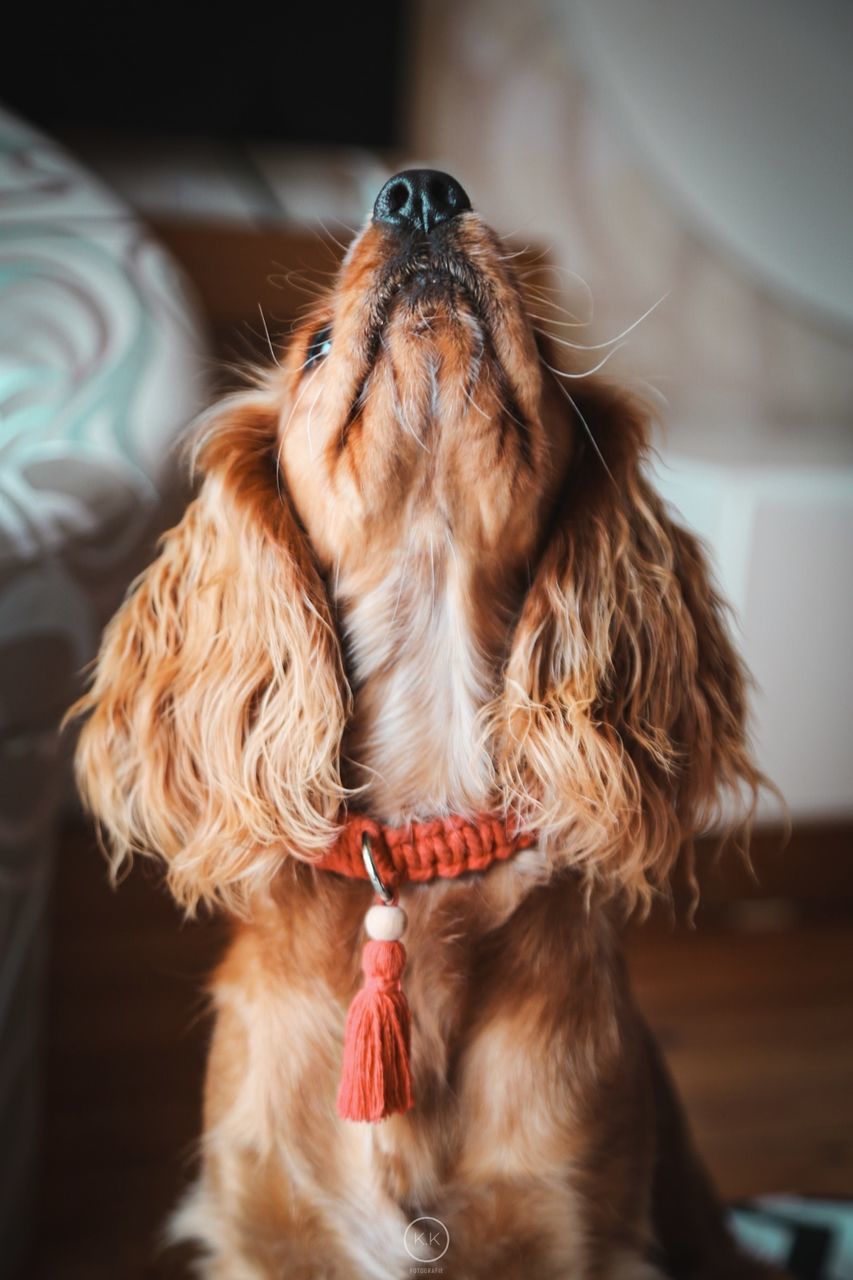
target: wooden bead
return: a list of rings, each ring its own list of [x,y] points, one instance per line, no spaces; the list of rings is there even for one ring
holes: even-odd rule
[[[374,905],[368,911],[365,918],[365,926],[368,936],[375,941],[397,941],[401,939],[405,930],[407,919],[405,911],[401,907],[394,905]]]

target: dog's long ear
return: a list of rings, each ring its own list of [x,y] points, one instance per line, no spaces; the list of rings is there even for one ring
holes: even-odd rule
[[[507,801],[593,883],[624,893],[631,904],[648,904],[655,887],[665,885],[681,849],[718,819],[750,818],[761,779],[751,761],[745,738],[745,673],[729,638],[722,603],[713,588],[698,540],[672,520],[640,470],[647,439],[646,417],[637,405],[603,385],[585,384],[576,401],[597,447],[588,442],[563,491],[517,629],[508,662],[504,698],[498,710],[496,763]]]
[[[92,687],[72,711],[87,715],[76,757],[81,793],[108,833],[115,868],[134,850],[160,855],[166,863],[168,882],[178,901],[191,910],[200,900],[219,901],[238,911],[269,885],[287,852],[308,853],[328,842],[342,798],[338,756],[349,701],[339,648],[323,585],[276,471],[276,398],[261,389],[227,401],[207,429],[197,455],[204,484],[179,525],[164,536],[158,559],[139,577],[105,634]]]

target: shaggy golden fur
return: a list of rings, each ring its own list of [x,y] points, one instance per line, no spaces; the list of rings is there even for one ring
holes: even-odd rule
[[[437,1266],[446,1277],[560,1278],[751,1275],[724,1235],[720,1211],[693,1155],[664,1072],[626,987],[617,923],[666,887],[677,860],[721,813],[748,812],[759,782],[744,739],[744,678],[697,540],[673,520],[643,474],[647,421],[643,406],[596,378],[554,376],[555,348],[532,329],[523,291],[498,238],[470,211],[417,239],[371,222],[351,246],[333,289],[297,333],[284,360],[209,414],[194,446],[201,490],[107,630],[92,687],[77,708],[86,715],[77,758],[81,791],[108,834],[116,868],[135,851],[158,856],[177,900],[191,912],[203,901],[234,917],[234,941],[212,984],[216,1019],[207,1080],[201,1180],[177,1217],[176,1232],[200,1240],[206,1277],[395,1278],[413,1274],[403,1235],[409,1220],[430,1213],[447,1224],[451,1247]],[[338,1120],[334,1108],[344,1013],[358,983],[359,926],[372,895],[368,885],[314,872],[310,860],[330,842],[347,801],[390,824],[447,813],[508,812],[541,833],[536,847],[479,877],[407,888],[407,992],[413,1012],[414,1111],[371,1128]]]

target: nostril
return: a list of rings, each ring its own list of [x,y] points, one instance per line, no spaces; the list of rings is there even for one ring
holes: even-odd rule
[[[406,185],[401,181],[392,183],[386,195],[386,205],[388,212],[393,213],[399,212],[405,205],[409,197],[409,191]]]
[[[433,206],[437,209],[445,208],[452,204],[451,193],[451,189],[448,183],[439,176],[430,180],[427,189],[429,198]]]
[[[424,195],[424,207],[426,219],[430,226],[451,220],[471,208],[470,202],[462,187],[449,175],[436,171],[427,171],[424,175],[423,191]]]

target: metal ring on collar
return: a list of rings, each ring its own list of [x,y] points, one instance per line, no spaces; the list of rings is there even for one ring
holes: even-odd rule
[[[363,832],[361,845],[363,862],[368,876],[376,893],[386,905],[392,903],[397,895],[385,884],[381,877],[373,859],[370,837],[367,832]]]

